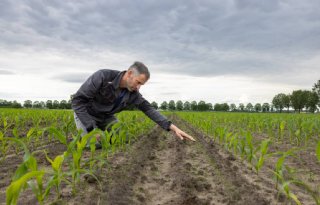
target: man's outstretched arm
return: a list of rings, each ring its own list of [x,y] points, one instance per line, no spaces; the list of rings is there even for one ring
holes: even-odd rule
[[[171,124],[169,128],[170,128],[170,130],[174,132],[176,136],[180,138],[181,140],[186,139],[193,141],[197,141],[194,138],[183,131],[173,124]]]
[[[160,114],[156,109],[152,107],[150,103],[142,97],[140,93],[138,93],[138,97],[135,102],[138,108],[143,112],[151,119],[159,125],[164,129],[168,131],[173,131],[177,137],[179,137],[181,140],[186,139],[194,141],[196,140],[191,136],[186,133],[173,124],[172,122],[167,120],[167,118]]]

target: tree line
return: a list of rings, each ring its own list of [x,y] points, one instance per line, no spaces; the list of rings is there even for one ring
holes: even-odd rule
[[[0,99],[0,107],[9,108],[28,108],[47,109],[71,109],[71,100],[60,100],[62,101],[54,100],[47,100],[46,102],[42,101],[37,101],[25,100],[23,104],[19,103],[16,101],[8,101]]]
[[[155,102],[150,103],[154,108],[164,110],[168,110],[172,111],[175,110],[180,111],[184,110],[197,111],[213,111],[252,112],[282,112],[285,107],[289,113],[291,107],[295,112],[300,112],[303,110],[313,113],[316,111],[319,111],[320,103],[320,79],[313,85],[312,90],[295,90],[290,94],[280,93],[274,96],[271,104],[267,103],[257,103],[253,105],[252,103],[245,104],[241,103],[237,106],[235,103],[230,104],[224,103],[216,103],[213,107],[211,103],[207,103],[204,101],[197,102],[193,100],[191,103],[187,101],[183,102],[179,100],[176,103],[173,99],[168,102],[164,101],[159,105]]]
[[[174,100],[170,100],[169,102],[165,101],[162,102],[159,107],[158,103],[154,102],[151,103],[152,106],[157,109],[171,111],[222,111],[243,112],[268,112],[275,111],[274,107],[268,103],[262,103],[264,104],[257,103],[254,105],[251,103],[246,104],[241,103],[237,106],[236,104],[232,103],[233,104],[221,103],[217,103],[213,105],[211,103],[207,103],[204,101],[198,101],[200,102],[193,101],[191,102],[187,101],[183,102],[179,99],[176,103]]]
[[[182,102],[181,100],[176,101],[172,100],[168,101],[163,101],[160,105],[156,102],[152,102],[151,105],[156,109],[172,111],[221,111],[244,112],[282,112],[285,108],[288,113],[291,109],[299,113],[304,110],[313,113],[316,111],[319,111],[320,103],[320,79],[313,85],[312,90],[295,90],[290,94],[279,93],[273,97],[272,103],[264,102],[266,103],[258,103],[254,104],[250,103],[245,104],[241,103],[237,105],[233,103],[229,104],[225,103],[217,103],[213,105],[204,101],[198,101],[200,102],[193,101],[189,102],[189,101]],[[8,101],[0,99],[0,107],[17,108],[27,108],[50,109],[71,109],[71,100],[65,100],[57,101],[59,100],[36,101],[26,100],[22,105],[16,101]],[[136,108],[130,106],[127,110],[132,110]]]
[[[300,112],[303,110],[313,113],[316,111],[319,111],[320,103],[320,80],[319,80],[313,85],[312,90],[295,90],[290,94],[278,93],[280,94],[275,95],[272,101],[272,103],[276,109],[280,112],[281,112],[285,109],[286,109],[288,113],[291,107],[294,111],[301,113]]]

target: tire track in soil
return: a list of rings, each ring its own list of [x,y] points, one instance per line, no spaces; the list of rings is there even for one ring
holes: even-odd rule
[[[274,192],[250,182],[243,177],[239,171],[239,167],[233,166],[231,162],[236,159],[229,157],[226,158],[220,155],[216,146],[207,142],[202,136],[186,127],[187,126],[176,118],[175,121],[178,125],[196,138],[198,142],[181,141],[170,133],[163,131],[158,127],[148,135],[141,138],[132,148],[128,153],[119,153],[110,160],[111,169],[107,173],[102,180],[105,181],[104,192],[101,196],[100,204],[146,204],[150,205],[165,204],[175,205],[236,204],[256,205],[273,204],[279,204],[274,198]]]

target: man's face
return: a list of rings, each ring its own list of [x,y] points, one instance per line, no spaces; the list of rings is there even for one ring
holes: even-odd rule
[[[129,70],[127,82],[127,88],[130,92],[137,91],[140,89],[141,85],[144,85],[147,81],[147,79],[145,75],[143,74],[136,74],[133,70]]]

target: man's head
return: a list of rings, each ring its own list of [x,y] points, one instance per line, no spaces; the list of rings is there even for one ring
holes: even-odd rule
[[[144,85],[150,77],[150,74],[148,69],[143,63],[139,62],[134,62],[134,64],[130,66],[126,74],[127,74],[126,83],[126,87],[130,92],[137,91],[140,89],[141,85]]]

